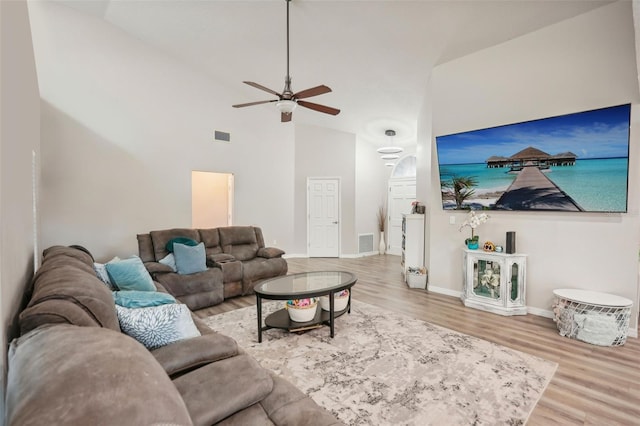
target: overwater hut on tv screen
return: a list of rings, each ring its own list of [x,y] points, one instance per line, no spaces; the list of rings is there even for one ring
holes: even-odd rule
[[[501,126],[436,137],[436,144],[441,185],[442,205],[444,210],[487,210],[593,212],[627,212],[629,153],[630,104],[626,104]]]

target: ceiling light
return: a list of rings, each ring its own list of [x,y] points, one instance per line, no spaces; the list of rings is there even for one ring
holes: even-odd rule
[[[295,101],[289,100],[281,100],[277,102],[276,103],[276,108],[282,113],[291,113],[296,108],[297,104]]]
[[[388,162],[386,163],[385,164],[386,167],[391,167],[395,166],[395,163],[390,162]]]
[[[377,152],[381,154],[394,154],[403,152],[403,148],[399,147],[388,146],[386,147],[382,147],[377,149]]]
[[[390,129],[385,131],[385,134],[388,138],[389,145],[377,149],[377,152],[381,154],[396,154],[403,152],[403,148],[395,146],[391,143],[393,142],[393,138],[396,134],[396,131]],[[399,157],[397,156],[388,158],[384,155],[380,158],[385,159],[395,159]]]
[[[399,158],[399,155],[395,154],[384,154],[386,155],[382,155],[380,158],[384,160],[394,160]]]

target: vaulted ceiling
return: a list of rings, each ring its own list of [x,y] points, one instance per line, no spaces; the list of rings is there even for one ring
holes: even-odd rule
[[[360,135],[372,141],[384,139],[384,129],[391,128],[397,131],[396,143],[414,142],[417,117],[422,104],[430,73],[434,66],[498,44],[605,5],[612,1],[557,0],[411,1],[357,1],[295,0],[290,3],[291,41],[291,72],[294,92],[321,84],[330,86],[334,91],[308,100],[342,109],[337,117],[299,108],[294,112],[294,121],[332,128]],[[243,80],[253,81],[281,92],[286,72],[286,0],[232,1],[197,0],[138,1],[120,0],[63,0],[59,2],[100,18],[138,39],[173,56],[227,86],[238,88],[229,104],[271,99],[271,95],[243,84]],[[262,108],[264,114],[272,114],[274,120],[279,120],[279,114],[271,103],[250,108]]]

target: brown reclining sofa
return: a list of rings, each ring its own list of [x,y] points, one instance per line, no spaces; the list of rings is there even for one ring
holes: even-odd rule
[[[284,379],[263,368],[231,338],[214,331],[187,310],[187,321],[190,317],[201,335],[176,341],[152,350],[122,332],[114,301],[114,294],[96,275],[91,254],[75,247],[53,246],[44,251],[42,265],[33,278],[28,305],[19,315],[21,336],[13,340],[9,348],[5,422],[8,426],[27,425],[297,425],[335,425],[340,424],[333,416]],[[164,290],[160,283],[154,282],[158,292]],[[171,306],[182,309],[180,303]]]
[[[193,310],[215,305],[228,298],[253,293],[253,286],[261,280],[286,274],[288,269],[286,260],[282,256],[285,251],[265,245],[261,228],[252,226],[232,226],[207,229],[172,229],[152,231],[147,234],[137,234],[140,257],[153,278],[164,286],[168,292]],[[177,274],[168,266],[158,262],[170,254],[166,244],[176,238],[185,238],[204,243],[208,269],[202,272],[184,275]]]

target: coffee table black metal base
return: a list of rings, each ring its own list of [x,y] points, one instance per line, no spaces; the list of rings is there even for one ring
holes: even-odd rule
[[[320,327],[324,325],[331,326],[330,312],[323,310],[318,306],[316,314],[313,320],[306,322],[297,322],[290,319],[287,309],[281,309],[269,315],[265,319],[265,326],[261,328],[264,331],[274,328],[287,330],[291,332],[302,331]],[[348,312],[350,313],[350,304],[344,309],[334,313],[334,319]],[[333,331],[331,333],[331,337],[335,337]]]
[[[290,331],[301,331],[326,325],[330,326],[330,335],[333,339],[335,332],[335,319],[345,313],[350,313],[351,307],[351,292],[349,292],[347,307],[339,312],[334,310],[335,305],[334,294],[343,290],[352,288],[357,279],[355,275],[347,272],[310,272],[278,277],[263,282],[255,286],[258,329],[258,342],[262,343],[262,332],[273,328],[284,329]],[[301,299],[322,296],[329,296],[329,311],[325,311],[318,306],[314,319],[307,322],[296,322],[291,320],[286,309],[279,310],[267,316],[264,327],[262,323],[262,299],[279,300]]]

